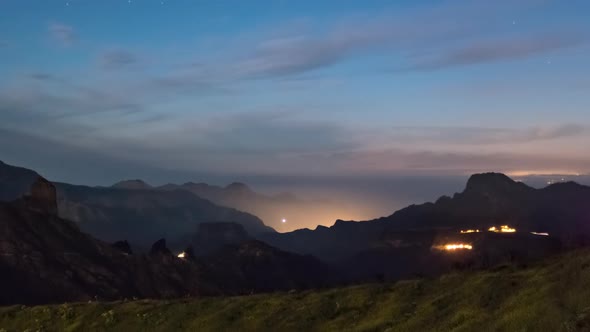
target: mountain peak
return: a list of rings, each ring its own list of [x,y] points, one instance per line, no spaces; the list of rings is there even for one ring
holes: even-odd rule
[[[207,188],[211,188],[212,186],[206,183],[201,182],[197,183],[190,181],[192,182],[187,182],[182,185],[182,187],[193,188],[200,188],[204,189]]]
[[[252,192],[252,191],[246,184],[239,182],[234,182],[225,187],[226,190],[234,192]]]
[[[154,243],[151,248],[150,251],[150,255],[164,255],[168,256],[173,255],[167,247],[166,240],[163,238]]]
[[[138,179],[134,179],[136,180],[126,180],[118,182],[111,186],[114,188],[123,189],[143,190],[141,189],[151,189],[152,187],[148,184],[142,180]]]
[[[492,192],[505,192],[509,190],[516,188],[522,189],[523,188],[529,188],[525,185],[517,182],[513,180],[509,177],[504,174],[500,173],[482,173],[472,175],[469,179],[466,186],[465,192],[477,192],[481,193]]]

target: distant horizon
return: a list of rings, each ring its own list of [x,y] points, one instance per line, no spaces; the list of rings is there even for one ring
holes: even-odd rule
[[[265,195],[273,195],[283,193],[289,193],[304,201],[317,201],[326,200],[332,202],[336,206],[346,206],[343,213],[331,212],[326,215],[313,215],[301,220],[291,218],[288,214],[283,215],[289,222],[281,223],[279,219],[273,220],[262,220],[268,225],[280,232],[288,232],[300,229],[314,229],[319,225],[329,227],[338,219],[345,220],[366,221],[390,215],[399,210],[413,204],[418,204],[435,201],[442,196],[450,196],[464,189],[470,175],[457,175],[389,176],[384,178],[376,176],[357,177],[347,176],[321,177],[321,182],[317,182],[318,178],[311,177],[271,178],[245,178],[238,181],[220,182],[222,184],[201,182],[216,186],[223,187],[234,182],[242,182],[255,192]],[[515,182],[519,180],[534,188],[542,188],[548,186],[547,181],[573,181],[583,185],[590,185],[590,175],[573,176],[558,174],[549,175],[531,176],[517,178],[511,177]],[[87,186],[109,187],[120,181],[101,185],[57,180],[51,174],[42,172],[30,165],[19,165],[0,159],[10,165],[30,169],[37,172],[51,181]],[[121,181],[130,180],[140,180],[157,187],[171,182],[157,184],[138,177],[131,179],[121,179]],[[189,181],[173,183],[180,185]]]

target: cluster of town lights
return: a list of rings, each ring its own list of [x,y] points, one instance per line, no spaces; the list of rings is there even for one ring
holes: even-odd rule
[[[488,228],[488,232],[501,233],[516,233],[516,228],[513,228],[507,225],[503,225],[499,227],[499,228],[495,226]],[[478,229],[465,229],[458,232],[462,234],[476,233],[480,233],[482,231]],[[529,232],[534,235],[545,236],[549,236],[549,233],[543,232]]]
[[[488,228],[489,233],[490,232],[501,233],[516,233],[516,229],[511,227],[507,225],[503,225],[499,227],[499,228],[495,226]],[[478,229],[468,229],[466,230],[460,230],[460,234],[475,233],[479,233],[482,231]],[[541,236],[549,236],[549,233],[543,232],[530,232],[530,234]]]
[[[456,243],[450,243],[437,248],[448,251],[467,250],[472,250],[473,248],[472,244]],[[516,233],[516,229],[511,227],[507,225],[503,225],[499,227],[493,226],[488,229],[489,232],[500,233]],[[478,229],[468,229],[466,230],[460,230],[460,234],[476,233],[480,233],[482,231]],[[549,236],[549,233],[543,232],[530,232],[531,234],[539,236]]]
[[[488,231],[492,232],[501,233],[515,233],[516,231],[517,230],[506,225],[502,225],[498,230],[498,228],[494,226],[489,228]]]
[[[503,225],[499,227],[499,228],[495,226],[488,228],[489,233],[490,232],[503,233],[512,233],[516,232],[516,229],[512,228],[507,225]],[[473,233],[479,233],[482,231],[478,229],[469,229],[467,230],[460,230],[461,235],[462,234]]]

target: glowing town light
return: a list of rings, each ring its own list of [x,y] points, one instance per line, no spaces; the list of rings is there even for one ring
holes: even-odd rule
[[[506,225],[502,225],[500,231],[503,232],[508,233],[512,233],[516,232],[516,229],[512,228],[510,228],[510,227]]]
[[[549,233],[543,232],[530,232],[531,234],[541,236],[549,236]]]
[[[178,254],[177,257],[182,259],[185,258],[186,255],[185,252],[182,252]]]
[[[470,229],[466,230],[461,230],[460,233],[462,234],[473,233],[477,233],[482,232],[478,229],[474,230],[473,229]]]
[[[458,243],[460,244],[447,244],[443,246],[443,249],[448,251],[463,250],[472,250],[472,245],[468,244]]]
[[[498,228],[494,226],[489,228],[488,230],[489,232],[504,233],[515,233],[516,231],[516,229],[512,228],[507,225],[503,225]]]

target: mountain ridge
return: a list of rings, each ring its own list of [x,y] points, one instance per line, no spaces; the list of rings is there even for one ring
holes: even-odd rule
[[[182,257],[172,253],[163,238],[153,244],[149,254],[133,254],[127,242],[123,240],[111,245],[80,231],[77,223],[60,218],[57,214],[56,187],[42,177],[38,177],[27,195],[12,202],[0,202],[0,272],[4,280],[0,285],[0,305],[30,304],[101,300],[118,300],[135,297],[144,298],[179,298],[187,296],[196,297],[204,295],[236,295],[264,291],[287,290],[296,287],[306,288],[322,285],[328,277],[324,272],[330,271],[315,258],[282,251],[265,244],[254,244],[247,242],[224,248],[205,257],[197,259],[192,254],[189,247]],[[267,275],[276,275],[276,279],[269,279]],[[264,280],[264,283],[257,283],[252,280]]]
[[[131,190],[127,188],[114,187],[94,187],[56,182],[58,209],[60,216],[78,223],[83,230],[109,242],[125,239],[145,249],[156,239],[166,237],[172,242],[182,235],[196,231],[199,223],[204,222],[229,221],[243,224],[250,234],[276,232],[273,228],[266,226],[257,216],[231,208],[220,206],[186,191]],[[32,184],[40,175],[35,171],[2,163],[0,167],[0,201],[13,201],[28,193]],[[134,181],[133,184],[144,183]]]
[[[546,232],[559,239],[567,246],[577,246],[590,242],[590,225],[586,221],[590,214],[585,207],[590,205],[590,187],[578,184],[554,184],[540,189],[536,189],[516,181],[501,173],[483,173],[471,175],[463,191],[452,196],[441,196],[438,200],[417,205],[412,205],[396,211],[391,215],[361,222],[337,220],[332,226],[324,228],[297,230],[292,232],[262,235],[261,239],[278,248],[302,254],[311,254],[328,261],[337,261],[368,250],[379,244],[383,235],[387,232],[409,230],[436,230],[458,232],[462,229],[480,229],[485,231],[490,227],[508,224],[524,232]]]
[[[153,187],[144,181],[139,179],[136,179],[132,180],[126,180],[120,181],[116,183],[111,186],[113,188],[125,189],[142,190],[152,189]]]

